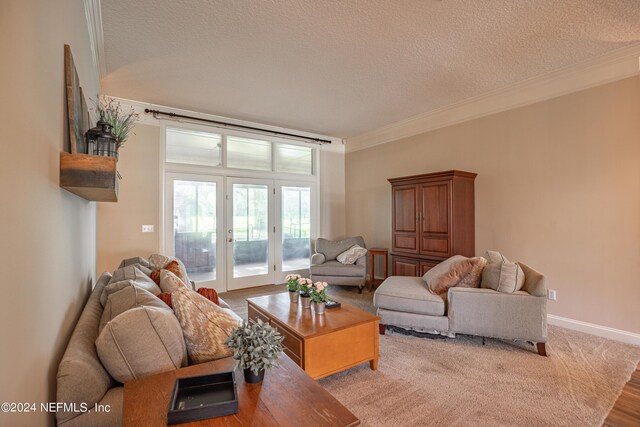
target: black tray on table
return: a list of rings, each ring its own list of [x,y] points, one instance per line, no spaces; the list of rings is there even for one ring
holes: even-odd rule
[[[167,425],[177,424],[234,414],[238,413],[238,398],[234,371],[204,375],[177,379],[173,391],[168,410]]]

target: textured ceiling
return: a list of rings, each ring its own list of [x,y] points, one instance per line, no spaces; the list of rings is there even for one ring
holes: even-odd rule
[[[480,1],[456,0],[257,0],[253,1],[155,0],[102,0],[102,7],[107,73],[102,82],[104,94],[341,137],[348,137],[605,54],[640,41],[640,2],[636,0],[502,0]]]

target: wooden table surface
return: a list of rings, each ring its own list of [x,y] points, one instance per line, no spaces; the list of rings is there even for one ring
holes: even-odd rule
[[[354,326],[380,320],[379,317],[348,304],[343,303],[340,308],[326,309],[324,315],[316,315],[313,309],[303,309],[301,303],[295,304],[290,303],[288,292],[273,294],[246,299],[249,304],[261,309],[280,322],[294,329],[301,337],[310,338],[326,334]]]
[[[246,384],[241,370],[236,370],[239,410],[237,414],[184,424],[181,426],[299,426],[303,425],[324,426],[354,426],[360,423],[354,415],[323,388],[313,380],[284,353],[279,360],[280,366],[266,373],[262,384]],[[236,362],[230,358],[192,366],[127,382],[124,387],[123,426],[166,426],[168,406],[175,381],[178,378],[232,370]]]

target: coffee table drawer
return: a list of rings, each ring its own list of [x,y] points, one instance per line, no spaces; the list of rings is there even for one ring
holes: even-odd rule
[[[291,354],[287,353],[291,358],[298,362],[300,361],[302,352],[302,341],[282,326],[275,321],[271,321],[271,325],[276,328],[279,333],[284,337],[282,344],[285,349],[288,349]]]
[[[249,305],[248,310],[248,317],[249,321],[251,321],[255,322],[259,319],[268,324],[270,323],[270,319]]]

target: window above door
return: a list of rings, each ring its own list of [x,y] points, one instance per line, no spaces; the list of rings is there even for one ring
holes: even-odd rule
[[[305,145],[282,142],[281,138],[251,136],[241,132],[222,130],[218,132],[203,130],[201,126],[187,126],[167,124],[165,130],[165,159],[167,163],[178,165],[189,165],[230,169],[302,175],[310,176],[315,175],[314,164],[317,148]]]

